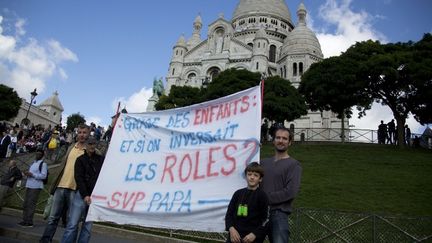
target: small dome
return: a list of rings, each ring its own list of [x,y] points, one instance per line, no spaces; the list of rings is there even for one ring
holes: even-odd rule
[[[52,96],[51,96],[45,100],[39,105],[40,107],[47,106],[51,106],[56,108],[61,111],[64,111],[64,109],[58,97],[58,93],[59,92],[55,91]]]
[[[194,21],[194,23],[198,23],[202,24],[202,20],[200,14],[198,15],[197,16]]]
[[[305,7],[303,3],[301,3],[297,11],[299,22],[292,32],[288,35],[284,42],[282,50],[282,54],[295,54],[306,53],[315,55],[322,58],[323,56],[320,44],[314,32],[307,27],[306,22],[306,16],[307,12]]]
[[[185,35],[181,35],[176,44],[176,46],[180,46],[184,47],[186,46],[186,42],[184,36]]]
[[[283,47],[283,54],[308,53],[313,54],[318,56],[323,57],[320,44],[315,34],[306,26],[300,25],[293,30],[288,36],[285,40]]]

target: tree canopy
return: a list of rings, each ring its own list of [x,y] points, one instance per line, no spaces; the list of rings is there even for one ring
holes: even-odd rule
[[[216,99],[222,97],[253,87],[259,84],[261,80],[261,74],[252,72],[242,69],[236,69],[228,69],[222,72],[210,83],[205,91],[204,96],[205,101]]]
[[[365,83],[356,79],[355,73],[351,70],[355,69],[356,63],[352,60],[340,57],[330,57],[320,62],[312,64],[310,68],[303,74],[299,88],[299,92],[304,95],[309,108],[314,111],[318,110],[323,111],[323,110],[335,112],[338,118],[342,120],[341,125],[342,134],[344,134],[345,124],[345,118],[351,118],[353,113],[352,106],[358,106],[359,110],[370,108],[371,100],[370,96],[365,91]],[[359,117],[364,113],[360,112]],[[342,141],[344,141],[344,136],[342,136]]]
[[[16,117],[19,111],[22,101],[15,90],[6,85],[0,84],[0,98],[1,96],[0,103],[0,121],[5,120],[9,120],[12,118]]]
[[[423,125],[432,123],[432,34],[425,34],[423,39],[416,43],[413,47],[413,56],[414,60],[406,65],[406,72],[410,73],[413,80],[416,84],[414,85],[417,87],[416,94],[415,98],[411,104],[412,108],[411,111],[414,115],[414,118]]]
[[[420,42],[416,43],[411,42],[403,43],[394,43],[382,44],[372,41],[358,42],[340,56],[346,60],[351,60],[356,64],[353,73],[355,73],[355,80],[364,82],[366,86],[366,93],[381,104],[386,105],[392,110],[393,115],[397,122],[398,137],[398,141],[404,141],[404,125],[410,112],[415,113],[417,120],[428,121],[427,116],[427,109],[430,109],[430,102],[426,96],[431,93],[432,65],[432,45],[430,34],[426,34]],[[404,143],[398,143],[402,146]]]
[[[163,110],[170,109],[178,107],[183,107],[202,102],[203,98],[202,99],[203,94],[202,93],[203,91],[199,88],[187,86],[172,86],[169,95],[162,95],[159,100],[155,105],[156,110]]]
[[[84,117],[84,116],[79,113],[74,113],[76,114],[71,114],[71,115],[67,117],[67,130],[73,130],[78,127],[78,125],[87,123]]]
[[[339,119],[343,119],[344,117],[351,118],[353,114],[352,107],[357,106],[368,108],[371,101],[370,97],[365,91],[365,83],[358,80],[352,70],[355,69],[356,63],[351,60],[338,57],[331,57],[320,62],[312,64],[310,68],[303,74],[299,88],[299,92],[304,95],[310,109],[323,111],[324,110],[331,111],[337,114]]]
[[[285,120],[292,121],[302,116],[307,114],[307,109],[306,105],[305,100],[294,86],[292,86],[290,82],[278,76],[274,76],[266,79],[264,89],[263,117],[264,117],[282,124]]]

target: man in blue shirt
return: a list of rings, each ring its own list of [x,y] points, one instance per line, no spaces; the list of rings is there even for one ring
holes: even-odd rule
[[[38,197],[40,193],[44,186],[43,181],[47,176],[47,164],[43,161],[44,153],[43,151],[38,151],[36,154],[36,158],[33,162],[28,171],[24,172],[24,175],[27,177],[25,198],[23,204],[23,221],[17,224],[23,227],[33,227],[33,218],[37,202]],[[43,163],[40,170],[40,163]]]

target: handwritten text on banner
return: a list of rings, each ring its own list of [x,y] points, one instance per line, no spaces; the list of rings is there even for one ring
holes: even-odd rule
[[[92,202],[87,219],[93,221],[107,221],[123,224],[132,224],[152,227],[219,232],[224,230],[224,217],[227,205],[234,191],[247,185],[242,175],[246,164],[259,159],[259,140],[261,120],[261,95],[259,86],[212,101],[178,109],[156,112],[133,114],[121,114],[116,126],[104,164],[92,196]]]

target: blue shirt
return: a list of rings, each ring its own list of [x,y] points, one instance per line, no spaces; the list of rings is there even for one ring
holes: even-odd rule
[[[42,162],[44,161],[42,160],[34,160],[28,171],[32,173],[32,177],[27,177],[26,187],[28,188],[37,189],[43,189],[44,185],[43,184],[43,179],[45,179],[47,175],[47,164]],[[43,163],[41,172],[39,169],[39,163]]]

